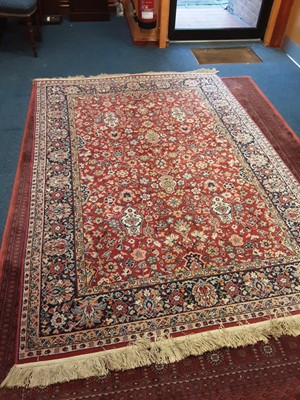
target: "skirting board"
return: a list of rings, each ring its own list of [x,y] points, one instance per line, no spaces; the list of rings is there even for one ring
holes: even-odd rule
[[[282,48],[287,54],[289,56],[299,65],[300,65],[300,45],[291,39],[289,37],[285,36],[283,41]]]

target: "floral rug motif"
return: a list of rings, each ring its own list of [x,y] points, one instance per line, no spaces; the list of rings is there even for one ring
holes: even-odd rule
[[[20,364],[123,347],[141,338],[149,340],[173,337],[185,337],[229,327],[254,325],[265,321],[295,316],[299,313],[300,223],[299,184],[260,131],[220,79],[215,75],[195,73],[170,74],[166,73],[79,79],[36,80],[34,156],[32,166],[31,196],[26,247],[24,258],[24,279],[18,354]]]

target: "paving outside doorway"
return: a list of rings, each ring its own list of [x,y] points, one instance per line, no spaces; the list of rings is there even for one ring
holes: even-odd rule
[[[259,14],[262,1],[260,0],[255,0],[248,6],[244,0],[178,0],[177,3],[175,29],[215,29],[238,28],[242,28],[255,27]]]
[[[228,6],[229,1],[227,0],[177,0],[177,7],[186,7],[190,8],[199,7],[221,6],[225,8]]]

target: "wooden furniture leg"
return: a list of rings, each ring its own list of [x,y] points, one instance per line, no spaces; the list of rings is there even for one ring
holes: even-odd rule
[[[35,12],[35,18],[37,33],[37,41],[40,42],[41,42],[42,38],[41,33],[41,31],[40,16],[38,10]]]
[[[25,21],[27,28],[28,33],[31,45],[32,50],[35,57],[37,57],[37,52],[35,42],[34,34],[32,26],[32,22],[31,17],[25,17]]]

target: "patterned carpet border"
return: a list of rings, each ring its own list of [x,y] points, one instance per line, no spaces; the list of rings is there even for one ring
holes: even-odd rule
[[[7,269],[11,276],[12,281],[17,281],[18,267],[22,258],[22,239],[26,233],[27,206],[23,202],[27,198],[31,176],[27,173],[30,168],[24,168],[24,164],[30,167],[31,161],[30,155],[31,147],[30,137],[34,123],[32,115],[30,112],[27,121],[21,157],[17,175],[12,204],[9,214],[7,228],[4,237],[3,246],[1,250],[1,259],[2,263],[0,273],[3,271],[2,284],[4,288],[3,295],[8,296],[8,291],[4,289],[7,284]],[[142,357],[149,349],[149,343],[141,343],[126,350],[126,356],[132,350],[133,362],[129,368],[133,368],[151,363],[162,364],[177,361],[191,355],[203,353],[203,334],[202,333],[201,346],[195,335],[195,346],[191,346],[190,338],[188,346],[180,346],[180,342],[185,342],[182,338],[175,339],[178,346],[174,346],[174,341],[170,341],[169,350],[166,342],[161,346],[161,342],[151,343],[152,350],[150,356]],[[274,137],[274,133],[267,130],[263,118],[254,115],[255,110],[245,104],[248,99],[238,95],[240,102],[246,109],[269,140],[293,173],[299,180],[299,172],[297,152],[299,141],[288,126],[276,114],[280,135]],[[261,323],[261,329],[254,329],[247,327],[234,328],[234,335],[227,335],[226,340],[229,347],[236,347],[237,345],[255,343],[260,340],[267,340],[273,330],[273,337],[279,337],[287,333],[297,335],[299,334],[299,324],[296,317],[285,317],[283,321]],[[114,353],[124,351],[121,349],[112,351],[112,357],[106,358],[104,362],[99,364],[99,357],[91,374],[105,375],[109,369],[128,369],[128,362],[124,360],[124,366],[120,361],[120,357],[114,358]],[[15,378],[33,386],[43,384],[48,384],[47,379],[43,382],[39,371],[35,381],[34,373],[30,370],[30,379],[20,368],[16,373]],[[219,341],[224,332],[208,333],[212,347],[207,347],[204,351],[209,351],[224,346],[223,340]],[[84,378],[91,375],[90,372],[73,375],[71,371],[70,376],[66,376],[66,380],[77,378]],[[225,78],[223,82],[230,84],[250,78]],[[10,305],[15,308],[10,297],[5,297],[1,304]],[[51,373],[54,377],[53,383],[60,380],[59,376],[55,377],[57,370],[55,365]],[[254,336],[248,335],[246,341],[242,331],[246,329],[253,332]],[[6,316],[7,326],[13,327],[11,314]],[[13,248],[9,243],[13,243],[21,251],[10,254]],[[86,368],[91,368],[90,358],[95,358],[88,356],[89,360]],[[269,326],[265,329],[265,324],[274,324],[273,329]],[[34,92],[33,93],[30,109],[32,112]],[[216,335],[216,342],[212,343],[213,335]],[[5,351],[7,360],[12,357]],[[243,89],[243,83],[236,90]],[[70,361],[76,368],[76,361]],[[9,289],[12,294],[15,287]],[[229,340],[230,336],[233,340],[231,344]],[[49,372],[49,363],[46,368]],[[12,361],[7,361],[10,366]],[[252,84],[253,90],[257,90]],[[4,329],[5,334],[8,331]]]

